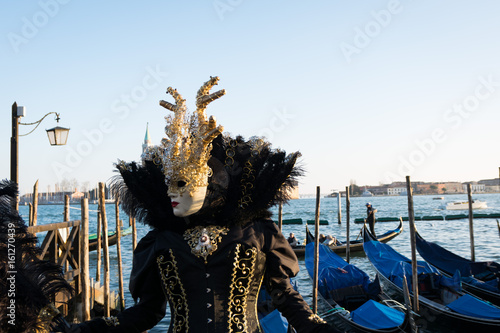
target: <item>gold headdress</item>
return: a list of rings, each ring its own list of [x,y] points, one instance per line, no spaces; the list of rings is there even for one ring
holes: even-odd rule
[[[211,171],[207,164],[212,147],[211,143],[223,130],[222,126],[216,126],[216,119],[212,116],[207,120],[205,112],[207,105],[225,94],[225,89],[210,94],[210,89],[218,83],[219,77],[211,77],[198,91],[196,99],[197,110],[188,119],[185,101],[176,89],[168,88],[166,92],[174,97],[175,105],[161,99],[160,105],[175,113],[166,117],[167,124],[165,130],[167,137],[163,139],[160,146],[149,147],[142,155],[142,160],[149,160],[161,166],[167,183],[170,189],[182,192],[186,191],[191,195],[197,187],[207,186]],[[185,182],[185,186],[179,186],[179,182]]]

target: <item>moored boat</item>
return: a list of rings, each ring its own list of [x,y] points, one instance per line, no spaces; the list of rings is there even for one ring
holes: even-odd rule
[[[394,229],[386,232],[386,233],[377,236],[377,240],[383,243],[385,243],[391,240],[400,234],[403,230],[403,223],[400,221],[399,225]],[[347,243],[338,241],[336,245],[330,245],[329,248],[334,252],[338,254],[345,254],[347,247]],[[357,239],[350,242],[350,253],[363,251],[363,239]],[[302,244],[292,247],[297,257],[302,257],[305,255],[306,245]],[[306,230],[307,238],[311,238],[308,228],[306,224]]]
[[[491,261],[485,262],[475,262],[457,255],[451,252],[435,243],[426,240],[416,232],[416,246],[419,253],[423,259],[438,269],[442,273],[447,276],[452,276],[457,270],[460,272],[463,289],[480,298],[500,306],[500,263]]]
[[[372,280],[365,272],[354,265],[349,264],[325,245],[319,244],[318,291],[324,301],[329,305],[330,309],[326,306],[325,313],[334,313],[330,316],[321,316],[339,329],[351,332],[410,332],[409,317],[410,312],[401,304],[393,300],[382,291],[378,276]],[[312,279],[314,275],[314,242],[307,245],[305,262],[307,270]]]
[[[89,251],[95,251],[97,248],[97,242],[98,242],[97,238],[97,234],[90,234],[89,237]],[[117,236],[116,231],[109,231],[108,234],[108,246],[111,246],[116,245],[117,241]],[[131,234],[132,230],[131,226],[127,228],[123,228],[121,231],[121,235],[119,236],[125,236]]]
[[[385,243],[391,240],[403,232],[403,224],[401,220],[398,226],[394,229],[386,232],[386,233],[379,235],[375,238],[380,242]],[[363,252],[363,239],[356,239],[358,240],[351,241],[349,245],[350,245],[350,252]],[[341,244],[335,245],[329,245],[329,248],[334,252],[338,254],[345,254],[347,246],[346,242],[341,242]]]
[[[500,308],[489,303],[462,292],[460,277],[458,273],[451,278],[444,276],[435,268],[424,261],[418,261],[418,296],[421,318],[417,321],[445,329],[451,332],[498,332],[500,328]],[[387,244],[383,244],[375,240],[365,226],[364,233],[364,249],[367,256],[386,286],[401,297],[403,290],[403,277],[405,277],[410,291],[412,290],[412,273],[411,260],[397,252]]]

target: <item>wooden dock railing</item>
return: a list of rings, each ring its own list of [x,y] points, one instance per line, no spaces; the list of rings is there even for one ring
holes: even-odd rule
[[[56,263],[62,267],[64,278],[71,283],[75,290],[75,296],[71,301],[68,296],[62,293],[55,296],[54,300],[56,307],[60,308],[65,317],[72,317],[79,322],[90,320],[90,309],[94,306],[94,302],[102,304],[105,316],[109,316],[111,309],[120,311],[125,308],[121,259],[121,243],[117,240],[119,275],[119,295],[111,291],[109,287],[109,271],[110,267],[109,258],[108,238],[101,235],[107,235],[108,223],[107,224],[104,196],[104,184],[100,184],[100,203],[97,216],[98,220],[97,227],[98,240],[97,253],[97,282],[93,282],[89,274],[89,203],[87,198],[81,199],[81,220],[67,221],[42,225],[32,225],[28,227],[28,231],[33,234],[46,232],[45,237],[41,241],[41,253],[40,258]],[[119,218],[118,199],[115,203],[116,227],[118,240],[120,237],[121,222]],[[101,247],[104,253],[104,280],[103,286],[100,285]],[[64,218],[69,220],[69,201],[66,197]],[[135,219],[128,219],[133,228],[134,248],[136,241]],[[68,303],[73,305],[69,314]]]
[[[47,232],[42,242],[41,249],[40,259],[48,260],[56,263],[62,267],[64,278],[70,282],[75,289],[77,296],[80,292],[80,267],[81,257],[80,259],[81,247],[80,220],[62,222],[28,227],[28,232],[35,234],[42,232]],[[68,313],[67,304],[69,300],[68,294],[60,293],[54,299],[56,307],[62,306],[62,311],[67,317]],[[72,228],[66,240],[62,237],[60,229]]]

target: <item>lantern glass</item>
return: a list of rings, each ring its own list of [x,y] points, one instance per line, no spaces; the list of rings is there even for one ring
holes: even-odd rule
[[[46,129],[50,144],[54,146],[55,145],[64,145],[66,144],[69,132],[69,128],[66,128],[57,126],[57,127],[50,129],[47,130]]]

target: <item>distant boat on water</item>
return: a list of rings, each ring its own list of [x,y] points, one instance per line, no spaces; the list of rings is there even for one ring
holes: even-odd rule
[[[369,192],[371,191],[365,190],[362,194],[361,196],[364,197],[372,197],[373,195],[373,193]]]
[[[467,201],[453,201],[455,202],[450,202],[445,205],[440,206],[441,209],[452,210],[468,210],[469,208],[469,202]],[[486,202],[477,200],[472,200],[472,208],[475,209],[483,209],[488,208]]]

